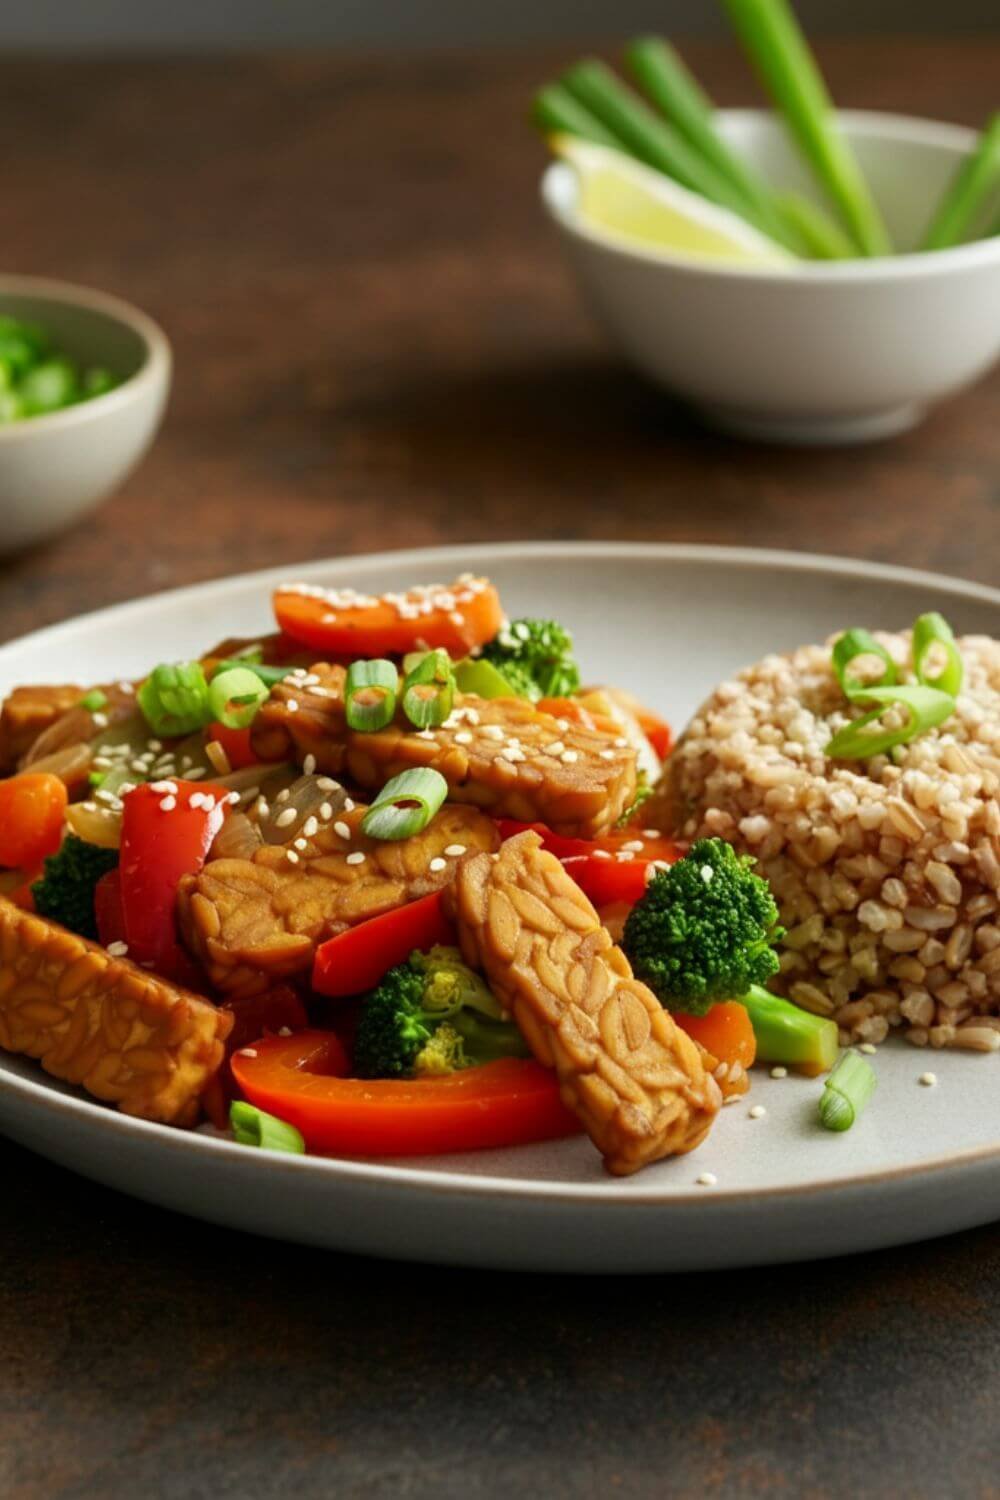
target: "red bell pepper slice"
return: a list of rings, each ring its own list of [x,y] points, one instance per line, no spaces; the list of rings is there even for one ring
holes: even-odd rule
[[[327,996],[344,997],[360,994],[375,987],[388,969],[403,961],[415,950],[425,951],[438,944],[455,945],[456,933],[443,908],[443,891],[437,891],[425,897],[360,923],[322,944],[315,955],[312,984],[316,991]]]
[[[251,743],[251,727],[240,729],[228,727],[220,722],[212,722],[205,731],[206,742],[216,742],[221,745],[233,771],[261,763],[261,757],[254,752]]]
[[[228,810],[227,794],[172,777],[166,790],[167,783],[142,784],[124,797],[119,872],[125,940],[132,960],[152,966],[162,974],[172,975],[183,956],[178,944],[175,917],[177,887],[183,875],[199,873]]]
[[[109,871],[97,881],[94,891],[94,903],[95,917],[100,943],[106,948],[110,943],[125,941],[125,923],[121,889],[121,876],[118,868]]]
[[[556,833],[540,822],[524,823],[508,819],[497,819],[497,825],[503,840],[531,828],[541,836],[544,848],[553,853],[561,860],[577,857],[601,859],[606,853],[615,856],[628,854],[633,862],[645,864],[653,860],[674,863],[682,853],[672,839],[662,835],[646,835],[638,828],[626,828],[593,840],[574,838]],[[636,843],[642,845],[638,850],[627,847]]]
[[[596,908],[600,909],[618,902],[624,902],[631,906],[645,894],[650,861],[642,859],[620,860],[572,855],[561,862]]]
[[[306,1031],[290,1038],[268,1038],[233,1055],[232,1070],[242,1092],[250,1102],[299,1128],[311,1152],[333,1154],[408,1156],[509,1146],[576,1133],[581,1125],[561,1101],[556,1075],[533,1060],[505,1059],[441,1077],[410,1080],[361,1080],[349,1078],[346,1052],[332,1032]]]

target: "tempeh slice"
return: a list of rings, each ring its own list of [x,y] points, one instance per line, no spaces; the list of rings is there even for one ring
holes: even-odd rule
[[[624,736],[587,728],[543,712],[524,700],[509,698],[486,700],[458,693],[450,719],[437,728],[416,731],[398,711],[396,720],[380,732],[355,732],[345,724],[343,667],[321,663],[277,686],[255,720],[253,739],[255,750],[266,760],[314,757],[318,770],[347,778],[366,789],[379,788],[393,776],[411,767],[428,766],[438,770],[449,784],[449,800],[476,805],[492,814],[528,822],[539,820],[558,832],[591,838],[611,828],[636,796],[636,754]]]
[[[654,1160],[691,1150],[705,1137],[722,1102],[719,1087],[704,1065],[701,1049],[679,1028],[646,986],[634,978],[628,960],[603,928],[592,905],[556,857],[542,848],[539,836],[531,830],[505,842],[497,856],[482,854],[463,859],[449,897],[467,961],[483,969],[494,991],[511,1012],[537,1059],[557,1071],[564,1101],[577,1114],[614,1175],[628,1175]]]
[[[176,1125],[192,1125],[198,1117],[200,1095],[220,1066],[233,1016],[194,994],[164,980],[82,938],[0,899],[0,1047],[39,1059],[47,1071],[134,1116]]]
[[[435,891],[452,879],[457,860],[468,851],[496,849],[500,841],[495,823],[474,809],[446,804],[420,833],[401,841],[378,841],[365,836],[360,826],[367,809],[358,806],[304,832],[289,845],[264,845],[250,858],[211,859],[199,874],[183,878],[178,891],[178,916],[185,943],[203,965],[214,986],[232,996],[260,993],[275,982],[310,970],[317,944],[353,925]]]

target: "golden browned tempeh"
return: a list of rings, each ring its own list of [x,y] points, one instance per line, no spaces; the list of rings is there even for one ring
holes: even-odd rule
[[[232,1026],[232,1016],[194,994],[168,982],[82,938],[0,899],[0,1047],[36,1058],[51,1075],[81,1086],[99,1099],[116,1104],[125,1113],[160,1122],[189,1126],[197,1120],[200,1096],[222,1061],[224,1041]]]
[[[318,770],[347,777],[363,788],[378,788],[399,772],[418,765],[437,769],[449,783],[449,799],[482,807],[493,815],[525,821],[541,820],[558,832],[591,838],[611,828],[636,795],[636,756],[624,736],[607,734],[555,718],[521,699],[485,699],[457,694],[453,713],[443,726],[416,732],[398,712],[395,723],[376,733],[358,733],[347,728],[344,713],[344,668],[318,663],[298,680],[290,679],[276,687],[254,723],[254,746],[264,759],[314,756]]]
[[[294,841],[294,846],[264,845],[249,859],[212,859],[198,875],[183,878],[178,893],[178,912],[185,943],[201,961],[214,985],[230,994],[254,994],[276,981],[310,969],[317,944],[350,926],[437,890],[453,877],[457,859],[468,850],[492,850],[500,844],[495,823],[474,809],[446,804],[422,832],[409,839],[393,842],[371,840],[360,831],[366,807],[344,811]]]
[[[54,686],[23,686],[13,689],[0,707],[0,774],[5,775],[16,770],[21,759],[28,753],[40,734],[78,703],[84,690],[74,685]]]
[[[704,1065],[702,1052],[632,973],[627,959],[603,928],[592,905],[555,856],[542,849],[539,837],[531,830],[505,842],[498,855],[480,854],[463,859],[449,896],[466,959],[484,970],[493,990],[512,1013],[536,1058],[557,1071],[564,1101],[577,1114],[614,1175],[626,1175],[657,1159],[692,1150],[708,1132],[721,1103],[719,1086]]]

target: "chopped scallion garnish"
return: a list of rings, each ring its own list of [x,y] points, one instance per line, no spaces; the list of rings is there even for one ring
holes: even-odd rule
[[[399,686],[399,678],[396,666],[387,659],[357,660],[348,668],[345,689],[345,715],[348,726],[355,731],[364,732],[378,731],[386,727],[394,717]]]
[[[90,712],[98,712],[106,707],[108,702],[107,695],[100,689],[93,689],[80,700],[80,707]]]
[[[362,822],[362,831],[370,837],[388,841],[407,839],[422,831],[429,823],[445,801],[448,785],[443,776],[431,768],[414,768],[401,773],[388,782],[370,807]]]
[[[214,670],[213,677],[232,668],[244,668],[251,672],[269,688],[279,684],[296,669],[291,666],[270,666],[264,665],[248,656],[231,658],[219,663]]]
[[[264,684],[254,670],[248,667],[234,667],[215,675],[208,689],[208,698],[212,719],[231,729],[245,729],[252,723],[263,702],[268,698],[270,689]]]
[[[875,1072],[862,1056],[849,1049],[842,1056],[825,1082],[824,1089],[819,1101],[819,1119],[825,1129],[841,1132],[851,1128],[874,1092],[877,1081]]]
[[[832,656],[834,670],[846,697],[851,699],[870,696],[870,690],[894,685],[898,679],[896,667],[888,651],[864,628],[854,628],[844,632],[835,643]],[[849,665],[860,658],[879,658],[884,665],[884,671],[879,677],[866,682],[848,672]]]
[[[938,612],[929,612],[919,617],[913,626],[912,647],[915,675],[922,684],[942,691],[956,697],[961,690],[964,677],[964,666],[950,625]],[[944,659],[944,664],[936,674],[928,670],[928,655],[933,652]]]
[[[446,650],[435,650],[427,653],[406,676],[403,687],[402,704],[405,715],[413,725],[420,729],[438,726],[450,715],[454,700],[455,680],[450,659]]]
[[[302,1134],[292,1125],[243,1101],[233,1101],[230,1107],[230,1123],[237,1143],[260,1148],[295,1154],[305,1154],[305,1144]]]
[[[960,690],[965,670],[950,627],[941,615],[931,612],[917,618],[912,631],[913,666],[918,685],[899,684],[897,668],[888,651],[865,629],[856,627],[843,633],[834,644],[831,663],[845,696],[853,703],[870,703],[876,706],[844,727],[827,743],[826,754],[833,759],[864,759],[893,750],[948,719],[956,708],[956,694]],[[879,677],[864,681],[849,669],[860,658],[878,658],[884,669]],[[928,659],[931,653],[945,661],[936,675],[930,673]],[[903,711],[890,725],[883,722],[884,716],[895,707]]]
[[[460,693],[474,695],[487,700],[506,697],[516,697],[520,696],[507,679],[495,665],[486,658],[469,658],[459,661],[455,666],[455,682]]]
[[[184,736],[201,728],[211,719],[208,697],[208,686],[201,663],[190,661],[179,663],[158,665],[138,690],[137,699],[140,708],[154,732],[165,738]]]
[[[864,759],[888,752],[897,746],[910,742],[919,735],[944,722],[955,710],[955,700],[949,695],[931,687],[902,685],[888,688],[866,690],[864,697],[876,703],[874,709],[849,723],[832,738],[826,748],[827,756],[834,759]],[[906,721],[899,726],[875,728],[887,710],[897,705],[906,710]]]

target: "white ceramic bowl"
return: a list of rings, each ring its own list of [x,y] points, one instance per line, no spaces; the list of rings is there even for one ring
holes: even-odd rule
[[[12,551],[44,539],[97,505],[125,478],[147,450],[162,417],[169,389],[172,359],[168,340],[156,323],[132,305],[106,294],[53,280],[0,275],[0,314],[37,322],[51,335],[55,346],[82,364],[105,366],[124,379],[113,391],[57,412],[0,426],[0,552]]]
[[[542,198],[565,243],[581,287],[598,320],[626,357],[657,382],[700,407],[711,421],[743,435],[777,441],[850,443],[888,436],[916,424],[931,406],[983,375],[1000,355],[1000,237],[933,253],[912,253],[949,178],[974,141],[974,133],[958,127],[882,113],[846,111],[839,116],[901,253],[885,259],[797,263],[791,270],[712,264],[613,242],[579,220],[576,210],[576,181],[569,166],[556,162],[543,175]],[[815,195],[809,175],[776,116],[760,111],[720,111],[719,122],[725,137],[774,184]]]

